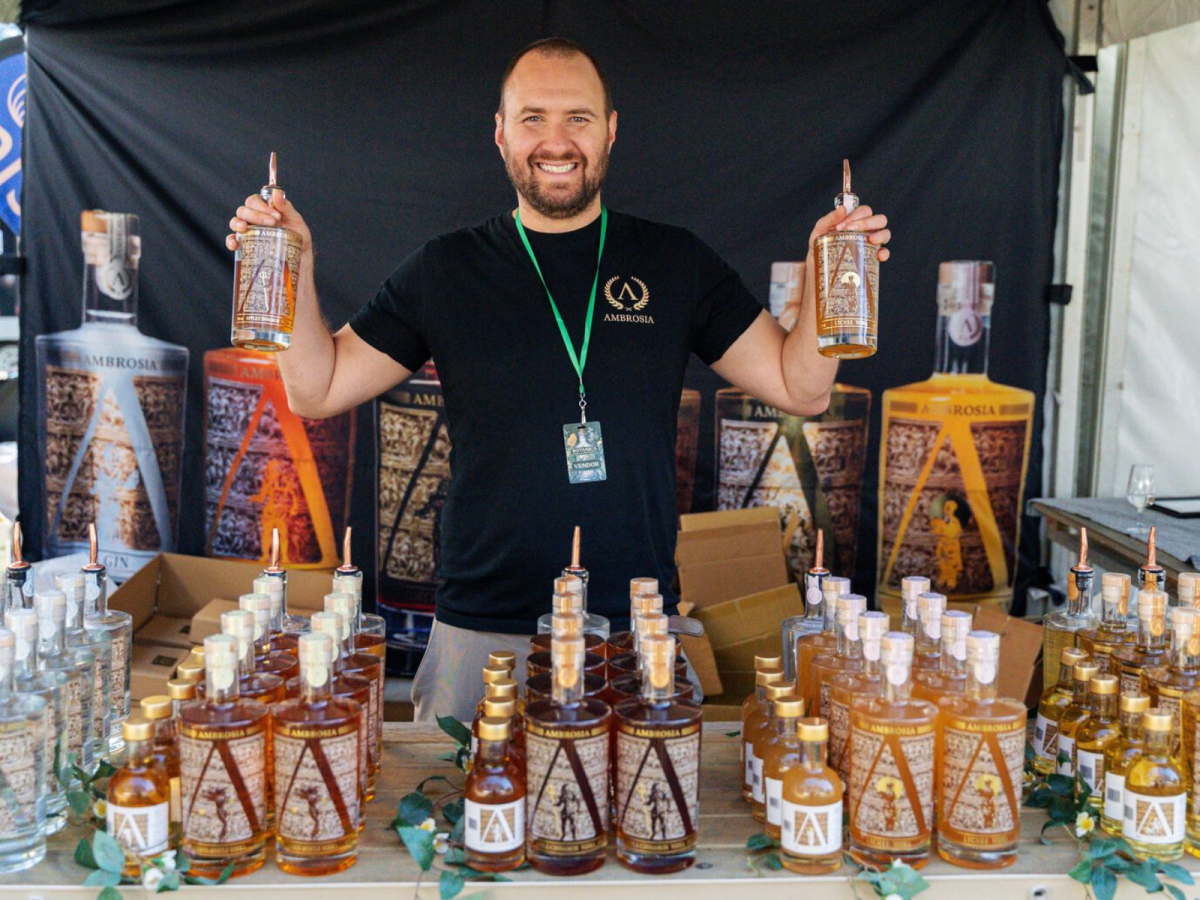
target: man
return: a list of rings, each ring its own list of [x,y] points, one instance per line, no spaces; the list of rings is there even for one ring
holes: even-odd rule
[[[401,263],[376,296],[333,336],[321,319],[314,279],[312,237],[297,209],[278,192],[269,205],[252,195],[231,220],[230,250],[248,225],[282,225],[299,233],[303,246],[293,340],[278,357],[292,411],[312,419],[336,415],[389,390],[432,356],[438,365],[452,445],[452,481],[443,511],[441,577],[430,644],[412,688],[418,721],[446,714],[469,719],[480,692],[479,673],[491,649],[517,651],[520,674],[537,617],[549,610],[551,581],[567,562],[573,528],[581,525],[589,585],[589,610],[610,617],[614,629],[628,627],[628,581],[635,576],[658,577],[668,613],[676,607],[670,591],[676,528],[675,424],[684,371],[692,351],[730,382],[777,408],[803,416],[826,409],[837,364],[817,354],[811,276],[798,325],[786,335],[724,261],[689,232],[602,208],[600,194],[618,122],[607,83],[593,57],[573,42],[549,38],[519,52],[502,80],[494,137],[517,195],[517,209],[430,241]],[[868,232],[883,261],[888,256],[886,219],[863,205],[848,216],[841,209],[818,220],[812,238],[837,228]]]

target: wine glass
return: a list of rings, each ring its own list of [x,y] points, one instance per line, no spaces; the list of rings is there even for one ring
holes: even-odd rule
[[[1136,464],[1131,467],[1126,490],[1126,499],[1135,509],[1139,518],[1144,511],[1154,495],[1154,471],[1153,466],[1149,465]],[[1149,528],[1139,523],[1139,524],[1126,529],[1127,533],[1139,535],[1148,535]]]

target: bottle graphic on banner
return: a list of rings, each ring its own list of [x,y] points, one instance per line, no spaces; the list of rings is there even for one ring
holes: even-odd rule
[[[89,522],[97,524],[101,560],[115,578],[127,578],[159,552],[173,552],[176,542],[189,350],[142,334],[137,327],[138,270],[141,248],[137,215],[94,210],[82,212],[81,221],[85,262],[83,323],[79,329],[36,337],[40,389],[38,393],[39,436],[45,463],[46,556],[87,550]]]
[[[676,461],[678,513],[682,516],[691,512],[696,470],[701,402],[700,392],[692,389],[683,389],[677,415]]]
[[[880,463],[878,597],[882,610],[895,614],[899,612],[902,578],[912,575],[931,575],[933,590],[946,595],[951,604],[986,603],[1006,608],[1011,599],[1016,568],[1022,498],[1031,438],[1034,398],[1032,392],[991,382],[986,373],[994,286],[994,266],[991,262],[957,261],[938,265],[937,363],[929,380],[885,391]]]
[[[303,419],[290,411],[278,366],[272,354],[231,348],[204,353],[205,431],[206,555],[270,562],[272,529],[278,528],[280,539],[280,564],[292,568],[330,568],[338,561],[338,538],[345,526],[353,467],[354,411],[323,420]]]

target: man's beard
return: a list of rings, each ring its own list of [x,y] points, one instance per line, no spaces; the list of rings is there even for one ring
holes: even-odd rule
[[[539,159],[550,165],[577,162],[583,170],[583,178],[578,187],[570,193],[559,190],[548,191],[539,183],[537,174],[533,169],[536,163],[530,164],[529,159],[516,160],[512,153],[506,154],[506,170],[512,184],[520,196],[538,213],[550,219],[567,219],[579,214],[588,208],[599,192],[606,177],[609,152],[606,147],[593,168],[582,158],[574,158],[559,160]]]

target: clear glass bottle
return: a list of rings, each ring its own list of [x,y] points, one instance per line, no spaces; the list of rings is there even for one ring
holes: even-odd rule
[[[530,653],[549,652],[552,635],[552,626],[553,616],[559,614],[578,614],[582,622],[583,609],[582,582],[576,576],[563,576],[555,579],[555,592],[552,596],[551,612],[540,617],[538,621],[539,632],[530,639]],[[598,655],[602,658],[608,658],[613,652],[605,637],[598,633],[584,633],[586,652]],[[640,598],[637,604],[639,610],[648,609]],[[620,633],[631,640],[632,631]],[[632,646],[628,641],[623,641],[623,647],[628,648]],[[642,598],[652,596],[652,594],[643,594]]]
[[[254,654],[256,671],[276,675],[285,681],[299,674],[299,662],[297,656],[285,651],[272,649],[271,623],[272,619],[272,602],[269,594],[261,593],[254,593],[239,596],[239,609],[251,613],[254,621]]]
[[[1103,810],[1103,798],[1106,781],[1104,769],[1105,753],[1109,745],[1119,738],[1118,701],[1118,680],[1116,676],[1098,675],[1091,679],[1089,686],[1091,708],[1089,717],[1077,730],[1075,740],[1076,772],[1076,799],[1081,799],[1085,791],[1088,793],[1087,804],[1098,812]]]
[[[1177,605],[1189,607],[1200,609],[1200,572],[1181,572],[1177,577]]]
[[[659,583],[656,578],[636,577],[630,581],[630,630],[610,632],[607,642],[607,655],[612,656],[632,649],[633,639],[632,627],[635,617],[641,613],[651,611],[662,612],[661,605],[656,611],[647,605],[647,601],[639,599],[645,596],[662,596],[659,592]]]
[[[789,682],[780,681],[767,685],[765,692],[766,701],[761,711],[752,716],[749,725],[749,730],[744,736],[749,742],[748,756],[750,761],[750,799],[753,817],[760,822],[765,822],[765,785],[763,779],[764,752],[777,735],[774,701],[781,699],[789,699],[795,697],[795,685]]]
[[[94,654],[88,650],[68,648],[65,641],[66,618],[66,598],[62,592],[56,589],[35,594],[34,603],[39,623],[38,666],[42,671],[61,671],[68,676],[66,742],[64,765],[68,767],[77,766],[85,772],[91,772],[94,767],[94,697],[96,678],[96,662]],[[78,779],[72,777],[72,785],[78,784]]]
[[[789,871],[810,875],[828,874],[841,867],[843,830],[843,784],[837,773],[826,763],[827,723],[820,719],[811,717],[800,720],[797,726],[797,736],[800,746],[798,763],[786,773],[782,790],[781,833],[781,862]]]
[[[1170,618],[1172,626],[1170,660],[1167,664],[1144,668],[1141,675],[1141,690],[1150,697],[1151,706],[1171,713],[1174,722],[1172,744],[1172,751],[1177,752],[1180,746],[1182,697],[1189,690],[1200,688],[1200,614],[1190,606],[1171,607]]]
[[[640,648],[641,642],[648,636],[656,635],[663,636],[669,634],[669,617],[661,613],[647,613],[636,618],[634,622],[635,649],[630,652],[618,654],[607,661],[607,677],[612,680],[628,675],[639,674],[642,662]],[[681,646],[676,643],[677,653],[675,661],[675,676],[677,680],[687,680],[687,664],[681,655]]]
[[[270,715],[264,703],[239,695],[239,639],[221,633],[204,639],[207,698],[184,705],[179,712],[178,730],[183,806],[183,853],[191,859],[191,874],[213,878],[232,862],[235,877],[261,868],[270,831],[267,822],[267,760],[270,749]]]
[[[363,606],[363,592],[364,576],[362,570],[351,561],[351,537],[352,529],[348,526],[345,530],[343,540],[343,562],[335,571],[332,584],[332,592],[349,594],[352,599],[351,617],[350,622],[352,634],[351,646],[356,650],[370,653],[384,662],[386,658],[386,628],[370,629],[366,627],[366,619],[371,618],[380,619],[365,612]]]
[[[817,308],[818,349],[822,355],[842,359],[862,358],[873,355],[877,350],[879,265],[877,257],[878,249],[863,231],[830,231],[815,239],[813,246]],[[841,207],[849,214],[859,206],[859,197],[852,192],[849,160],[843,160],[843,189],[835,199],[835,209]]]
[[[615,711],[616,747],[614,763],[617,807],[616,840],[618,861],[632,870],[650,874],[676,873],[693,865],[699,826],[699,798],[702,710],[697,702],[674,699],[675,638],[668,635],[647,636],[641,639],[642,693],[640,699],[622,702]]]
[[[800,762],[800,744],[797,732],[798,724],[803,714],[803,701],[795,697],[774,700],[774,708],[777,736],[766,748],[763,765],[763,775],[765,799],[765,831],[770,838],[781,840],[783,785],[787,773]]]
[[[849,668],[833,675],[829,683],[829,764],[837,771],[844,784],[849,781],[850,755],[849,751],[850,707],[856,698],[878,696],[882,693],[882,672],[880,664],[881,641],[889,626],[889,616],[879,612],[864,612],[859,615],[858,627],[861,649],[861,668]]]
[[[927,576],[904,576],[901,580],[902,620],[900,631],[914,635],[917,639],[920,627],[919,620],[918,599],[922,593],[932,593],[931,582]]]
[[[947,599],[945,595],[935,592],[926,592],[919,595],[917,601],[918,625],[915,636],[915,647],[913,665],[914,670],[936,670],[940,668],[941,639],[941,616],[946,610]]]
[[[478,746],[473,756],[473,764],[464,787],[466,827],[464,833],[466,863],[476,870],[486,872],[505,872],[521,866],[525,859],[525,818],[526,796],[524,774],[511,752],[512,724],[511,719],[488,716],[481,720],[478,727]]]
[[[1141,750],[1144,744],[1144,738],[1141,727],[1141,716],[1150,706],[1149,696],[1142,694],[1122,694],[1119,698],[1118,737],[1107,746],[1104,756],[1104,800],[1100,825],[1105,832],[1119,837],[1122,833],[1124,812],[1124,792],[1125,776],[1130,762]]]
[[[22,871],[38,864],[45,857],[46,774],[48,762],[47,734],[53,732],[51,707],[54,701],[38,694],[19,691],[15,683],[17,641],[13,632],[7,628],[0,628],[0,774],[8,788],[5,799],[6,815],[0,818],[0,874]]]
[[[527,793],[527,859],[534,869],[549,874],[567,875],[591,872],[604,864],[607,846],[611,710],[603,701],[582,697],[584,641],[575,637],[552,640],[553,690],[552,698],[533,701],[525,709]]]
[[[1136,632],[1129,629],[1129,617],[1128,604],[1131,581],[1129,574],[1106,572],[1101,576],[1102,619],[1097,626],[1082,629],[1076,632],[1076,645],[1097,662],[1102,674],[1110,674],[1110,658],[1113,651],[1136,640]]]
[[[824,625],[820,634],[800,635],[796,641],[797,692],[805,701],[805,709],[811,712],[819,707],[819,686],[813,668],[813,661],[820,655],[836,652],[838,644],[837,613],[837,598],[850,594],[850,579],[837,576],[827,576],[822,581]]]
[[[943,697],[964,693],[967,680],[966,653],[967,637],[972,628],[972,615],[963,611],[947,610],[941,614],[941,646],[938,669],[913,670],[913,696],[938,704]]]
[[[288,570],[281,565],[278,528],[272,528],[272,534],[270,562],[260,573],[253,583],[255,593],[266,593],[272,598],[272,649],[298,654],[297,643],[299,634],[308,632],[310,628],[309,617],[290,614],[288,604]]]
[[[1096,628],[1099,623],[1092,609],[1092,594],[1095,572],[1087,563],[1088,548],[1086,528],[1080,528],[1079,562],[1069,570],[1067,577],[1067,608],[1050,614],[1043,620],[1043,683],[1048,684],[1057,682],[1057,668],[1062,648],[1076,645],[1076,636],[1079,631]]]
[[[12,527],[11,552],[12,558],[7,567],[3,595],[0,599],[0,613],[12,608],[31,608],[34,589],[33,567],[29,562],[24,560],[22,554],[22,538],[20,521],[15,521]]]
[[[1090,691],[1090,680],[1099,674],[1098,667],[1090,659],[1075,665],[1073,672],[1073,696],[1071,701],[1065,708],[1059,720],[1058,749],[1056,760],[1056,773],[1074,778],[1076,763],[1076,737],[1078,730],[1091,716],[1092,706]]]
[[[135,713],[122,724],[125,747],[125,762],[113,775],[108,783],[106,807],[106,830],[124,848],[126,861],[124,875],[138,880],[149,860],[166,852],[170,848],[169,775],[155,755],[154,723]]]
[[[818,686],[816,691],[817,703],[812,711],[822,718],[829,720],[832,679],[836,674],[859,671],[863,664],[859,625],[859,618],[865,614],[867,602],[863,595],[848,594],[838,598],[837,607],[838,646],[834,653],[816,656],[812,664],[813,677]],[[886,626],[886,614],[874,613],[883,618]]]
[[[824,621],[822,581],[831,574],[823,565],[824,549],[824,529],[817,529],[816,545],[813,564],[805,573],[804,586],[805,615],[784,618],[781,627],[782,644],[784,652],[783,659],[785,680],[796,681],[796,642],[803,635],[819,635],[824,629]]]
[[[110,754],[118,754],[124,746],[120,724],[129,715],[133,634],[132,616],[126,612],[108,609],[107,600],[107,568],[99,559],[98,538],[94,522],[88,526],[90,555],[89,562],[80,569],[84,579],[84,629],[95,634],[107,634],[111,640],[112,654],[111,703],[109,708],[110,726]]]
[[[142,717],[151,722],[154,728],[153,753],[155,758],[167,773],[169,782],[169,812],[173,838],[172,845],[177,844],[176,834],[181,827],[182,817],[181,776],[179,755],[176,737],[174,702],[169,695],[151,695],[141,700],[139,705]]]
[[[1170,749],[1173,721],[1170,713],[1152,708],[1142,715],[1142,728],[1145,736],[1142,751],[1131,760],[1125,776],[1123,837],[1137,860],[1152,859],[1172,861],[1182,857],[1186,828],[1187,778],[1178,761],[1172,758]]]
[[[39,382],[37,416],[44,471],[46,522],[44,549],[48,558],[86,549],[89,519],[96,517],[101,557],[118,579],[128,578],[158,553],[175,551],[181,483],[189,349],[146,336],[138,330],[138,267],[142,246],[137,215],[88,209],[80,214],[83,256],[83,323],[76,329],[36,337]]]
[[[342,672],[359,675],[371,682],[371,708],[368,712],[368,739],[374,748],[373,756],[369,750],[368,755],[377,774],[382,762],[383,737],[385,670],[382,660],[371,652],[362,650],[355,643],[353,629],[355,610],[353,595],[343,592],[335,592],[324,596],[324,611],[338,613],[342,618],[342,636],[340,642]]]
[[[66,598],[65,642],[68,649],[82,649],[92,653],[95,659],[95,676],[92,693],[93,726],[92,731],[94,760],[106,759],[109,755],[110,739],[110,713],[113,672],[113,647],[111,634],[106,632],[89,632],[84,626],[84,580],[81,574],[55,576],[56,585]]]
[[[1138,635],[1135,644],[1122,646],[1112,652],[1110,659],[1120,679],[1120,692],[1139,692],[1142,688],[1141,677],[1143,670],[1164,664],[1169,661],[1166,642],[1166,616],[1167,596],[1164,592],[1153,590],[1141,590],[1137,598]]]
[[[1016,861],[1019,838],[1027,712],[1022,702],[997,696],[997,679],[1000,655],[1000,635],[987,631],[972,631],[967,640],[967,687],[961,695],[947,696],[940,704],[937,730],[938,792],[937,847],[939,856],[956,865],[980,870],[1007,867]]]
[[[912,635],[892,631],[884,636],[880,654],[885,679],[882,696],[858,699],[851,707],[850,856],[861,865],[879,869],[900,860],[917,869],[928,861],[932,826],[936,709],[930,702],[911,699],[911,669],[914,647]]]
[[[1043,775],[1054,774],[1057,770],[1059,739],[1059,727],[1063,713],[1072,702],[1074,695],[1074,666],[1089,658],[1080,650],[1073,647],[1063,649],[1060,659],[1059,681],[1045,690],[1040,698],[1034,732],[1031,743],[1034,755],[1032,762],[1035,771]]]
[[[336,648],[330,635],[312,632],[299,638],[300,696],[276,705],[272,710],[274,767],[278,780],[276,792],[276,861],[282,870],[291,874],[314,876],[331,874],[349,869],[357,861],[359,828],[362,816],[363,708],[355,701],[335,696],[332,689]]]

